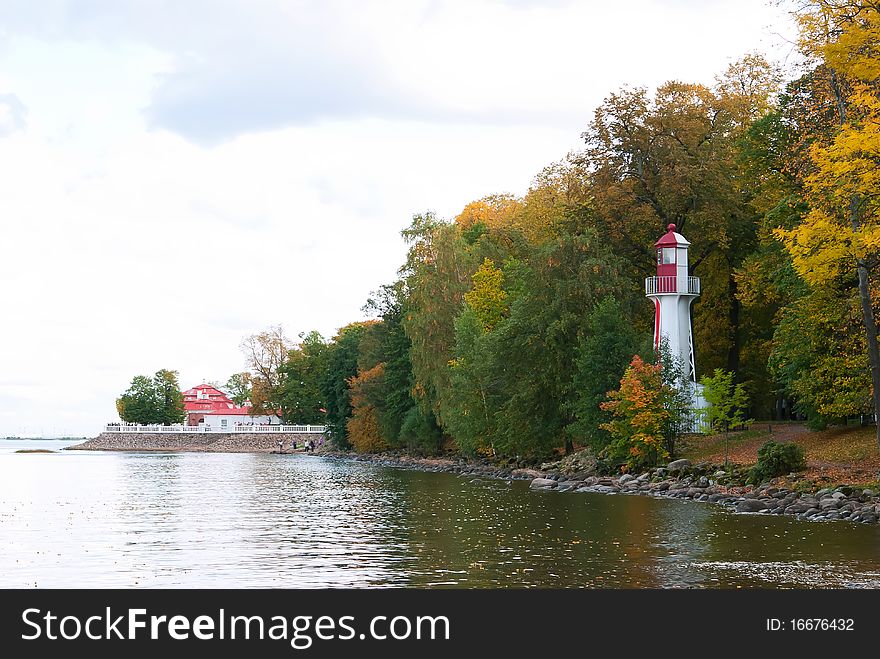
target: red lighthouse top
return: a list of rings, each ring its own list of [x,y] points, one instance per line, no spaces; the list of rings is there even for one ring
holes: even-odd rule
[[[680,234],[675,231],[677,225],[669,224],[667,233],[655,243],[657,255],[657,277],[666,278],[676,277],[678,266],[687,266],[687,247],[690,243]]]
[[[670,223],[667,228],[668,232],[655,243],[655,247],[672,246],[688,246],[690,243],[681,234],[676,232],[676,226],[674,223]]]

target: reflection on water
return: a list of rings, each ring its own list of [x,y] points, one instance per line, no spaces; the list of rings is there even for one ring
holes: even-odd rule
[[[880,587],[880,528],[840,522],[812,523],[765,515],[740,516],[707,504],[642,497],[531,492],[527,484],[416,472],[316,457],[255,454],[195,454],[67,453],[24,455],[11,453],[10,442],[1,442],[0,453],[0,587],[352,587],[413,586],[452,587]]]

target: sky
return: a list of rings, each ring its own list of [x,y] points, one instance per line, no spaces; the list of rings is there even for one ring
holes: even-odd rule
[[[734,60],[755,50],[785,65],[792,57],[792,24],[784,9],[761,0],[544,0],[186,0],[4,0],[0,29],[0,436],[93,436],[116,417],[115,401],[135,375],[177,369],[184,390],[205,381],[223,381],[246,366],[239,345],[243,337],[280,323],[290,337],[315,329],[330,339],[339,327],[365,317],[361,309],[371,291],[394,280],[407,250],[399,234],[415,214],[430,211],[451,219],[470,201],[495,193],[524,194],[540,169],[582,146],[580,136],[601,100],[624,85],[654,87],[670,79],[709,84]]]

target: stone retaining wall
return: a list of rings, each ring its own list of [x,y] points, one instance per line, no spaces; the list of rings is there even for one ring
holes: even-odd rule
[[[283,451],[290,452],[294,440],[300,448],[311,438],[317,445],[323,436],[319,433],[153,433],[104,433],[81,444],[69,447],[68,450],[141,451],[235,452],[270,452],[278,450],[278,442],[283,441]]]

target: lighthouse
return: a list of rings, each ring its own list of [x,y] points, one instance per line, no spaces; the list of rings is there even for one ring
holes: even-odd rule
[[[669,224],[667,233],[655,243],[657,262],[657,275],[645,278],[645,295],[653,301],[655,306],[654,343],[655,349],[659,350],[662,340],[666,341],[670,353],[681,365],[683,379],[696,382],[695,363],[691,322],[691,305],[700,293],[700,279],[689,275],[688,264],[688,248],[690,244],[676,229],[676,224]]]

